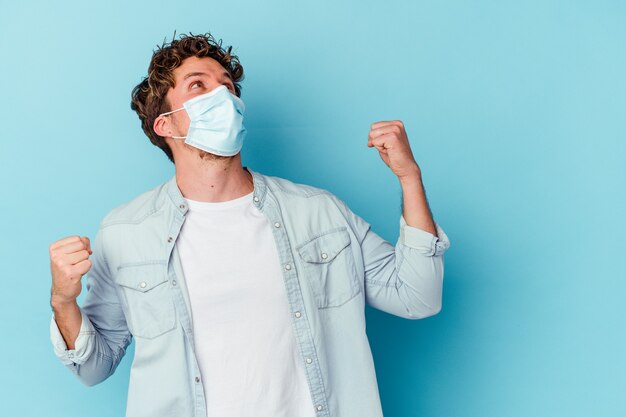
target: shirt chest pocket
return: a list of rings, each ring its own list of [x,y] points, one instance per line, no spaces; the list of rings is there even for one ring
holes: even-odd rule
[[[337,307],[347,302],[359,293],[360,287],[352,253],[350,235],[345,227],[330,230],[296,247],[298,253],[303,262],[304,279],[308,282],[315,297],[318,308]]]
[[[126,317],[129,329],[134,336],[152,339],[173,329],[176,324],[175,312],[172,295],[169,288],[167,275],[164,264],[147,264],[149,265],[129,266],[123,267],[118,270],[116,281],[121,287],[121,292],[127,306]]]

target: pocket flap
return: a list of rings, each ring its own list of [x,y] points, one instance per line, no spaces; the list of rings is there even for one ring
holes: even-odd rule
[[[165,265],[159,263],[157,264],[146,264],[120,267],[122,268],[118,270],[116,281],[119,285],[142,292],[146,292],[159,285],[167,281],[168,277],[165,270]]]
[[[331,261],[346,247],[350,244],[350,236],[345,227],[335,230],[333,230],[315,238],[308,242],[296,248],[303,260],[307,262],[316,263],[327,263]]]

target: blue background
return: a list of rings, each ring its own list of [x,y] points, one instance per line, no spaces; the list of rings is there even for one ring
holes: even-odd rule
[[[0,414],[4,416],[123,416],[132,347],[113,377],[93,388],[84,387],[54,356],[49,339],[49,243],[73,233],[94,236],[99,221],[109,210],[173,176],[173,164],[143,136],[137,116],[129,109],[131,88],[144,77],[154,47],[175,32],[211,32],[238,54],[246,70],[242,97],[247,104],[246,123],[249,132],[242,154],[244,164],[258,171],[329,189],[343,199],[383,237],[396,243],[401,197],[399,182],[366,141],[371,122],[396,119],[404,121],[435,218],[453,241],[446,255],[443,311],[438,316],[418,321],[404,320],[367,307],[368,325],[385,417],[626,416],[625,248],[626,176],[626,3],[615,1],[347,1],[115,2],[3,2],[0,14],[0,89],[2,212],[0,220],[2,268]]]

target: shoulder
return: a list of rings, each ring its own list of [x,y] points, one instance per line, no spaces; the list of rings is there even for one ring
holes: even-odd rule
[[[318,212],[322,210],[329,212],[329,213],[336,210],[344,216],[352,214],[348,206],[345,201],[327,189],[306,184],[296,182],[280,177],[263,175],[267,187],[280,203],[286,204],[297,210],[312,211]]]
[[[100,224],[101,229],[117,224],[136,224],[140,223],[148,217],[159,211],[165,201],[165,188],[168,183],[163,183],[147,191],[142,193],[130,200],[113,208],[107,214],[102,220]]]
[[[278,203],[284,211],[298,218],[300,222],[306,223],[307,218],[313,219],[316,223],[312,230],[317,230],[320,221],[327,221],[327,228],[335,227],[342,224],[347,224],[360,241],[370,227],[369,223],[353,212],[345,201],[330,191],[323,188],[295,182],[284,178],[272,176],[264,176],[267,187],[275,197]]]
[[[330,197],[334,195],[331,192],[323,188],[301,183],[295,182],[288,179],[276,176],[263,175],[268,189],[275,193],[280,193],[297,197],[307,198],[319,196],[322,197]]]

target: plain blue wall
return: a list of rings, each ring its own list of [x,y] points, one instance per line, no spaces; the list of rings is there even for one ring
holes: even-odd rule
[[[243,153],[244,164],[264,173],[330,189],[373,225],[375,231],[394,244],[397,238],[401,191],[397,180],[366,142],[370,124],[379,120],[403,119],[424,180],[433,215],[453,241],[446,258],[443,312],[421,322],[405,320],[368,308],[368,327],[386,417],[626,416],[625,256],[626,62],[626,4],[622,1],[340,1],[124,2],[117,0],[93,2],[3,2],[0,11],[0,135],[2,266],[0,409],[1,416],[120,416],[124,413],[132,347],[114,376],[94,388],[83,387],[54,357],[49,340],[49,243],[72,233],[93,236],[102,217],[111,209],[171,177],[174,166],[145,138],[129,105],[130,91],[146,72],[153,48],[175,32],[211,32],[239,55],[247,73],[243,86],[248,134]]]

